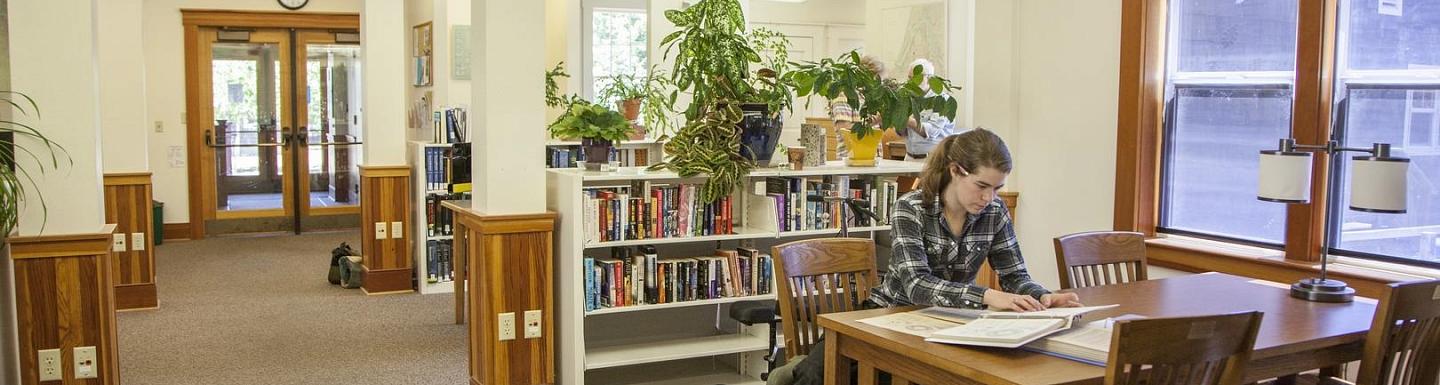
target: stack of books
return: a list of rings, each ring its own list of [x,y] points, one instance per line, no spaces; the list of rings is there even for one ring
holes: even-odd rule
[[[582,265],[586,297],[585,306],[586,312],[606,308],[761,295],[773,293],[773,259],[753,249],[717,250],[714,256],[686,258],[660,258],[652,246],[643,246],[636,250],[626,247],[613,248],[611,258],[583,258]]]
[[[450,167],[449,167],[453,152],[452,148],[446,147],[425,147],[424,169],[425,171],[426,190],[442,190],[447,189],[451,180]]]
[[[845,197],[864,201],[866,209],[874,213],[880,220],[849,212],[850,226],[855,227],[887,225],[893,203],[898,197],[898,183],[894,177],[874,176],[810,176],[806,177],[766,177],[764,191],[766,204],[774,206],[778,231],[793,231],[839,229],[842,218],[842,203],[836,200],[826,201],[824,197]]]
[[[426,258],[427,268],[427,282],[432,284],[436,283],[453,281],[453,241],[448,240],[427,240],[427,254]]]
[[[649,181],[637,181],[628,186],[585,187],[581,190],[584,196],[583,227],[587,243],[628,240],[733,234],[734,229],[731,197],[727,196],[713,203],[704,203],[699,200],[699,184],[653,184]]]

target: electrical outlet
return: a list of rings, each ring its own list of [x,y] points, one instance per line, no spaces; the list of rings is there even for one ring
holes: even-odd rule
[[[404,230],[403,226],[403,222],[396,221],[390,223],[390,235],[392,239],[399,239],[403,238]]]
[[[524,338],[530,339],[535,338],[540,338],[542,335],[541,327],[542,319],[542,315],[541,310],[529,310],[524,312]]]
[[[126,251],[126,235],[122,233],[116,233],[112,235],[112,251],[117,252],[122,252]]]
[[[133,249],[137,251],[141,251],[145,250],[146,244],[145,237],[145,233],[131,233],[131,244],[133,245]]]
[[[508,313],[500,313],[498,316],[499,338],[500,341],[507,341],[515,339],[515,314],[512,312]]]
[[[375,235],[375,240],[382,240],[387,239],[387,226],[386,222],[376,222],[374,227]]]
[[[62,380],[61,369],[61,357],[59,349],[38,350],[39,381],[57,381]]]
[[[97,378],[98,372],[98,362],[96,356],[96,349],[94,346],[74,347],[73,358],[75,367],[73,376],[77,379],[88,379]]]

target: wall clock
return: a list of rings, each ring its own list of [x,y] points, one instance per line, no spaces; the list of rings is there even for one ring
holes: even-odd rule
[[[309,0],[277,0],[281,6],[289,10],[298,10],[307,5]]]

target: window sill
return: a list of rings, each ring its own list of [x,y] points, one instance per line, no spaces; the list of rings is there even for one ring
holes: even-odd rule
[[[1178,236],[1163,235],[1147,240],[1147,260],[1152,265],[1196,273],[1213,271],[1284,283],[1293,282],[1318,275],[1319,265],[1315,263],[1301,262],[1286,260],[1281,251]],[[1377,297],[1389,283],[1432,278],[1424,276],[1333,262],[1329,266],[1329,273],[1332,278],[1343,280],[1364,297]]]

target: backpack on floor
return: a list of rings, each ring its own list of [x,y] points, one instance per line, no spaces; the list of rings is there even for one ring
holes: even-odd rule
[[[330,264],[327,279],[330,284],[341,284],[341,259],[344,257],[357,254],[347,243],[342,242],[340,246],[332,250],[331,254],[332,258]]]
[[[362,275],[361,256],[350,255],[340,259],[341,273],[341,279],[339,284],[342,288],[353,289],[360,288],[362,283]]]

